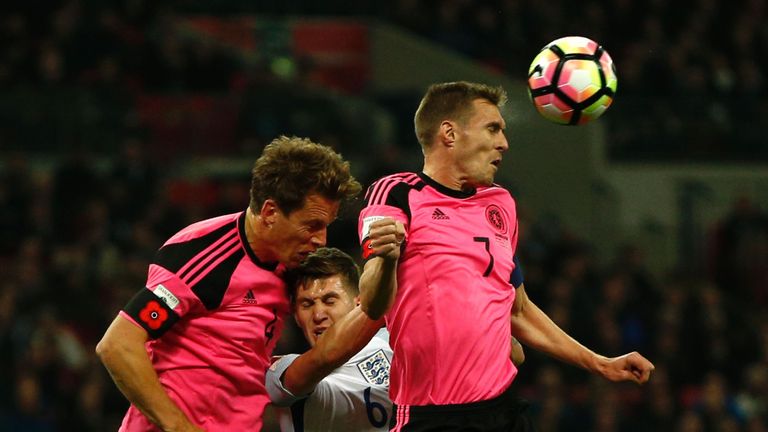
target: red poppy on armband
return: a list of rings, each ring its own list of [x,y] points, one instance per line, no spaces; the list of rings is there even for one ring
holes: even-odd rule
[[[158,301],[151,301],[140,311],[139,316],[140,320],[153,330],[157,330],[168,318],[168,312],[161,307]]]
[[[168,330],[179,319],[179,315],[172,309],[166,303],[163,299],[148,289],[144,288],[132,298],[123,310],[138,323],[143,328],[144,328],[152,339],[158,338]]]

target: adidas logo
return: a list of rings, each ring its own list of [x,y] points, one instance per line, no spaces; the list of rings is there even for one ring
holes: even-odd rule
[[[437,220],[446,220],[450,219],[449,216],[444,213],[438,208],[437,208],[433,211],[432,215],[432,219]]]
[[[244,297],[242,302],[245,304],[256,304],[258,303],[252,291],[252,290],[249,289],[247,293]]]

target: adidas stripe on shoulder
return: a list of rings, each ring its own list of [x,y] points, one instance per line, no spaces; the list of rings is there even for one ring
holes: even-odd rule
[[[415,173],[398,173],[380,179],[372,184],[368,189],[365,196],[365,207],[380,205],[384,205],[399,208],[405,213],[410,220],[411,214],[409,202],[409,194],[412,189],[421,190],[425,185],[422,179]]]
[[[217,308],[221,303],[233,272],[244,255],[238,234],[236,222],[233,221],[199,237],[192,238],[181,242],[167,244],[160,248],[156,254],[154,263],[176,274],[178,278],[190,288],[208,310]]]

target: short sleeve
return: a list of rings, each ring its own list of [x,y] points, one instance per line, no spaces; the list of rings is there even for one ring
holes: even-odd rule
[[[171,328],[182,317],[187,314],[190,310],[201,309],[202,305],[197,295],[173,273],[155,264],[150,266],[146,287],[141,289],[124,307],[123,311],[135,323],[146,330],[151,339],[159,338]]]
[[[290,406],[299,400],[306,398],[308,395],[300,396],[296,396],[284,387],[281,379],[283,374],[287,369],[299,356],[298,354],[291,354],[280,357],[274,361],[267,371],[266,376],[266,388],[271,401],[275,406],[284,407]]]
[[[405,227],[407,241],[410,218],[410,208],[408,198],[409,193],[413,186],[404,178],[397,176],[390,176],[379,180],[371,185],[366,192],[365,205],[359,216],[358,225],[358,234],[362,249],[362,256],[364,260],[371,258],[372,252],[368,238],[371,224],[385,218],[391,218],[402,223]]]

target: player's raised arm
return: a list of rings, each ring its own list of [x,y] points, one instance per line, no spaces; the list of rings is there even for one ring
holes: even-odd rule
[[[387,218],[371,223],[368,239],[362,247],[369,249],[374,256],[365,263],[363,272],[360,281],[360,300],[362,310],[372,319],[379,319],[387,312],[393,303],[397,292],[397,263],[400,255],[401,245],[405,236],[403,224],[392,219]]]
[[[310,393],[318,383],[334,370],[342,365],[365,346],[384,324],[384,319],[372,320],[361,310],[360,306],[356,306],[353,310],[346,314],[342,319],[330,326],[328,330],[318,339],[316,345],[306,352],[295,359],[291,365],[284,371],[282,382],[284,387],[297,397]]]
[[[617,357],[610,358],[597,354],[577,341],[560,328],[539,308],[530,300],[525,291],[524,284],[517,288],[516,296],[511,315],[511,323],[513,335],[528,346],[558,359],[572,364],[598,374],[612,381],[633,381],[640,384],[645,383],[649,378],[654,366],[651,362],[638,353],[634,352]]]
[[[119,314],[110,326],[96,348],[96,352],[107,369],[119,389],[131,403],[139,409],[143,414],[163,431],[200,431],[174,403],[168,396],[162,386],[146,352],[145,344],[148,339],[147,332]]]
[[[322,248],[309,256],[300,266],[286,274],[286,282],[292,297],[294,317],[311,347],[308,351],[296,357],[287,356],[274,362],[267,376],[267,387],[273,402],[279,405],[286,405],[310,393],[319,382],[365,347],[384,324],[383,316],[373,320],[363,310],[363,305],[359,295],[359,270],[353,259],[342,251],[334,248]],[[387,230],[377,230],[371,235],[378,245],[377,250],[392,250],[398,237],[389,235]]]

